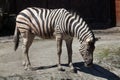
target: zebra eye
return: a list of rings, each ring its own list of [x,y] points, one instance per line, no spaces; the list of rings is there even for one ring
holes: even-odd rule
[[[86,50],[89,51],[89,49]]]

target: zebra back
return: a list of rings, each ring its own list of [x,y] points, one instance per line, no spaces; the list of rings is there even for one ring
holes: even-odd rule
[[[53,32],[54,32],[56,27],[60,28],[59,29],[59,32],[65,36],[69,36],[73,37],[76,36],[81,42],[85,41],[89,38],[95,39],[94,38],[94,36],[92,32],[89,28],[85,21],[78,15],[75,13],[70,12],[64,9],[47,9],[32,7],[33,8],[29,8],[25,9],[18,14],[16,21],[18,25],[16,26],[20,29],[22,30],[26,29],[24,30],[29,30],[34,34],[41,37],[45,38],[48,37],[46,38],[51,38],[53,36]],[[19,26],[21,24],[24,26]]]

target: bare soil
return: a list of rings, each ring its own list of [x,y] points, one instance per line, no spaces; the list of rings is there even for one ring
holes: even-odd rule
[[[99,54],[104,52],[104,50],[109,49],[112,51],[116,50],[116,49],[120,48],[120,27],[116,27],[114,28],[103,30],[94,30],[95,36],[97,37],[101,37],[101,39],[95,43],[96,47],[94,54],[94,66],[90,68],[88,68],[84,67],[83,60],[78,50],[80,45],[77,39],[75,38],[73,42],[73,60],[74,66],[76,69],[76,73],[71,72],[68,66],[67,65],[67,53],[65,43],[63,43],[62,52],[62,65],[64,69],[65,67],[65,71],[62,72],[57,70],[57,64],[56,66],[58,59],[57,61],[56,47],[56,43],[55,39],[42,39],[36,38],[30,49],[29,54],[32,65],[32,67],[36,70],[30,71],[25,71],[22,65],[23,57],[22,49],[21,46],[21,42],[18,49],[16,52],[13,50],[14,46],[13,41],[12,42],[13,38],[12,36],[5,37],[1,37],[0,40],[0,80],[8,79],[9,80],[52,80],[120,80],[120,68],[119,66],[111,65],[113,64],[120,65],[120,55],[113,55],[113,52],[109,53],[110,57],[110,59],[108,55],[106,58],[101,58]],[[116,57],[111,57],[111,56],[115,56]],[[117,58],[118,56],[119,58],[119,59]]]

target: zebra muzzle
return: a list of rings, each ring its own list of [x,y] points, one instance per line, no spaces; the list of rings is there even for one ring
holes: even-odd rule
[[[93,60],[88,60],[90,61],[85,61],[84,63],[85,67],[92,67],[93,65]]]

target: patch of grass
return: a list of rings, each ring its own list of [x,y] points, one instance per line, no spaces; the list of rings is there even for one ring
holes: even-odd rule
[[[106,57],[108,57],[109,53],[110,53],[110,49],[103,49],[102,52],[100,52],[98,56],[99,56],[100,59],[102,59]]]
[[[112,67],[120,68],[120,47],[116,48],[112,49],[114,48],[106,48],[101,50],[101,52],[99,52],[98,57],[98,59],[101,61],[99,62],[103,62],[110,65],[112,66],[110,67],[114,66]]]
[[[120,47],[116,48],[117,49],[113,48],[115,49],[111,48],[105,48],[100,51],[102,52],[99,52],[98,57],[102,59],[113,55],[118,56],[120,57]]]
[[[112,52],[116,55],[120,56],[120,47],[118,47],[117,50],[115,50]]]

